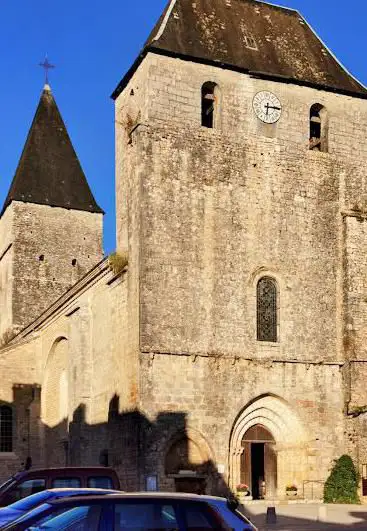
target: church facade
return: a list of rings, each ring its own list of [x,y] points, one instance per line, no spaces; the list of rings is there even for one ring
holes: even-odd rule
[[[320,497],[333,460],[348,452],[361,472],[361,496],[367,494],[367,396],[365,391],[367,315],[366,298],[367,260],[362,252],[367,239],[367,183],[364,163],[367,159],[367,90],[340,65],[298,12],[254,0],[170,1],[138,58],[113,93],[116,107],[116,159],[117,255],[102,260],[102,214],[88,186],[49,88],[45,89],[1,217],[1,318],[0,385],[1,431],[0,474],[4,478],[31,457],[34,466],[108,464],[117,469],[124,489],[187,490],[222,494],[246,482],[254,497],[285,497],[287,484],[296,484],[300,498]]]

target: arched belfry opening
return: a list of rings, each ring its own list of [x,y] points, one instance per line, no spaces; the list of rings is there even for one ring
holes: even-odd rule
[[[207,82],[202,85],[201,94],[201,123],[203,127],[210,128],[216,128],[218,124],[219,98],[219,88],[217,84],[213,82]]]
[[[269,430],[260,424],[257,424],[249,429],[244,435],[242,439],[242,445],[243,451],[241,457],[241,482],[248,485],[254,499],[261,499],[265,497],[268,491],[274,494],[277,484],[277,461],[275,449],[275,439]]]
[[[293,408],[282,398],[272,395],[262,395],[248,403],[246,407],[240,412],[234,423],[230,439],[229,472],[229,485],[234,492],[240,483],[246,483],[249,487],[254,498],[271,498],[284,496],[286,485],[292,482],[301,486],[308,475],[307,458],[307,435],[302,423]]]
[[[327,152],[328,150],[328,120],[327,111],[325,107],[318,103],[316,103],[311,106],[310,111],[310,133],[309,146],[310,150],[316,151]]]

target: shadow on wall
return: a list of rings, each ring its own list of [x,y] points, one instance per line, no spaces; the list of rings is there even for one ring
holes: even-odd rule
[[[106,422],[91,424],[88,420],[88,410],[85,404],[80,404],[75,410],[71,419],[65,419],[51,427],[41,422],[41,390],[39,386],[18,384],[13,387],[13,403],[7,405],[12,411],[12,452],[0,453],[0,479],[4,479],[20,469],[24,468],[31,457],[33,468],[43,467],[103,465],[115,468],[120,478],[122,490],[153,489],[188,492],[207,493],[229,496],[231,492],[222,476],[216,468],[208,442],[197,431],[187,428],[186,414],[182,412],[160,412],[152,422],[138,410],[121,412],[117,394],[111,398],[106,416]]]
[[[87,409],[83,403],[76,408],[70,421],[65,420],[52,427],[42,424],[40,406],[40,387],[35,385],[16,385],[13,389],[13,404],[0,401],[0,405],[11,407],[13,416],[12,453],[0,455],[0,478],[4,479],[16,471],[24,468],[31,457],[33,468],[47,466],[111,466],[118,472],[123,490],[154,490],[204,493],[228,497],[233,495],[223,475],[218,471],[210,445],[200,433],[188,426],[186,414],[182,412],[160,412],[153,421],[137,410],[121,412],[117,394],[110,400],[106,423],[88,424]],[[317,530],[367,529],[367,512],[357,506],[349,507],[331,506],[327,507],[314,504],[290,504],[277,506],[278,522],[275,528],[309,528],[311,523]],[[242,509],[261,529],[265,523],[267,506],[270,502],[249,505]],[[326,511],[320,521],[320,507]]]

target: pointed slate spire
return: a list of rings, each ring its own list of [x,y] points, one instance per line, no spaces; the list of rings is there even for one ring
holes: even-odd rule
[[[50,87],[46,84],[41,95],[40,101],[34,118],[13,180],[2,210],[1,216],[7,207],[13,200],[98,213],[103,213],[94,198],[82,169],[51,91]]]

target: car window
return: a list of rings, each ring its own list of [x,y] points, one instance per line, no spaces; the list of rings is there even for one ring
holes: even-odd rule
[[[185,502],[181,507],[182,507],[185,522],[188,531],[205,531],[212,529],[226,531],[230,529],[225,523],[216,510],[203,503],[189,503]]]
[[[52,480],[52,488],[77,488],[81,487],[81,482],[80,478],[56,478]]]
[[[87,486],[90,488],[94,488],[111,489],[113,488],[113,483],[111,478],[107,476],[98,476],[96,477],[89,477],[87,482]]]
[[[253,529],[251,524],[249,520],[240,512],[236,509],[231,509],[226,502],[223,502],[218,500],[214,500],[208,503],[220,514],[225,521],[228,526],[234,531],[244,531]]]
[[[48,491],[45,490],[40,492],[36,493],[18,501],[12,504],[8,508],[21,511],[28,511],[34,507],[41,504],[46,500],[52,496]]]
[[[77,507],[59,509],[34,522],[29,527],[25,527],[25,531],[41,531],[45,530],[50,531],[98,531],[101,508],[99,505],[85,505]]]
[[[212,526],[210,522],[210,519],[206,513],[200,508],[199,504],[186,504],[184,510],[185,510],[185,514],[187,526],[190,530],[193,529],[212,529]]]
[[[114,531],[179,531],[179,525],[177,519],[175,508],[171,505],[166,503],[146,501],[148,502],[134,503],[129,502],[123,503],[119,503],[115,505],[115,524]]]
[[[45,479],[30,479],[16,485],[7,493],[7,500],[8,504],[13,503],[32,494],[45,490],[46,486],[46,482]]]

